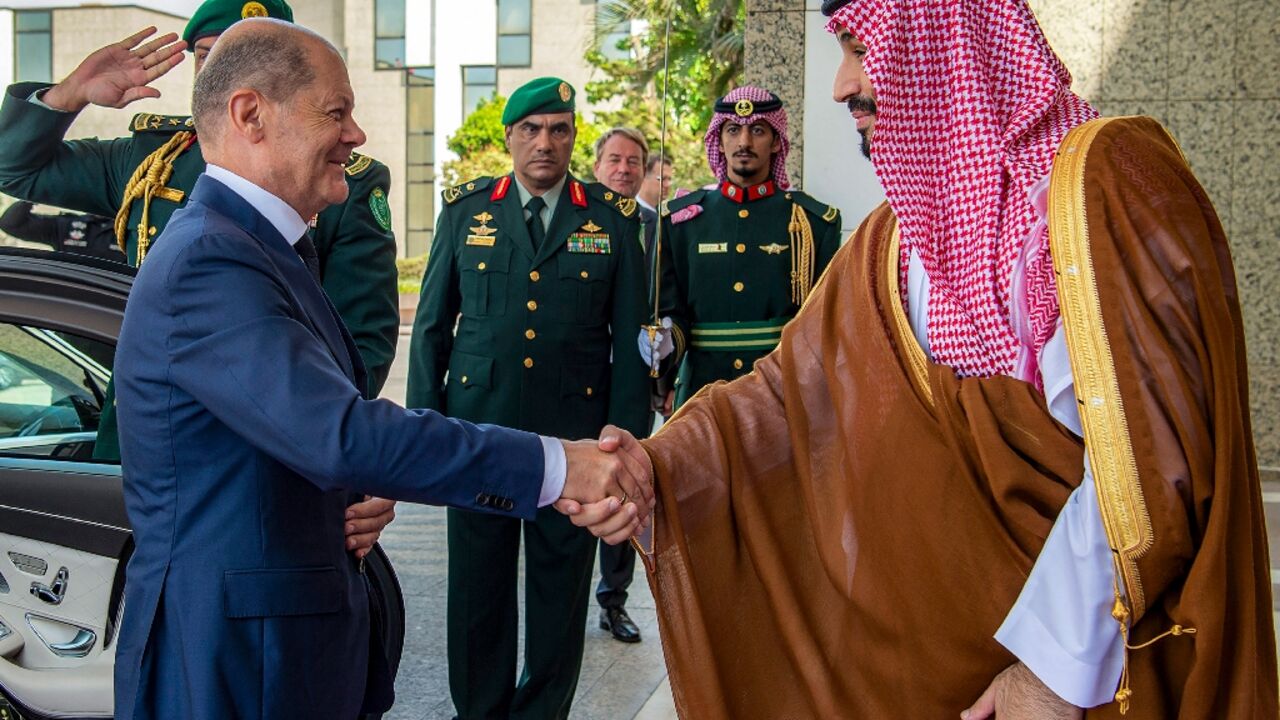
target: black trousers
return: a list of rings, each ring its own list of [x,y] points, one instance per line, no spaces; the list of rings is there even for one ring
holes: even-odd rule
[[[633,579],[636,560],[636,553],[629,541],[612,547],[601,540],[599,552],[599,563],[602,576],[596,590],[597,601],[602,608],[620,608],[624,606],[628,595],[627,591]]]

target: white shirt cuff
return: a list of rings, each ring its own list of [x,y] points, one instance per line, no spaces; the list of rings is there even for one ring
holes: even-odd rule
[[[42,88],[34,92],[28,97],[28,101],[41,107],[56,112],[62,112],[64,111],[56,110],[44,102],[40,97],[50,88]]]
[[[1097,503],[1092,474],[1087,464],[1082,484],[1068,498],[1018,599],[994,637],[1056,694],[1075,706],[1087,708],[1112,702],[1123,667],[1124,653],[1119,628],[1110,613],[1114,600],[1114,574],[1110,550]]]
[[[559,439],[540,436],[543,448],[544,460],[544,477],[538,503],[539,508],[548,506],[560,499],[565,484],[567,472],[567,459],[563,445]]]

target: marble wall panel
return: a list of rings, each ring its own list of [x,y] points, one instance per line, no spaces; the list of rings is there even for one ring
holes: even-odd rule
[[[1232,80],[1235,57],[1235,46],[1237,3],[1224,1],[1182,0],[1171,0],[1170,12],[1169,59],[1167,74],[1169,99],[1229,99],[1236,95],[1236,84]]]
[[[1233,150],[1233,177],[1236,185],[1233,191],[1231,213],[1233,234],[1268,234],[1274,243],[1280,241],[1280,141],[1280,98],[1268,100],[1242,100],[1236,102]],[[1273,330],[1280,334],[1280,324]]]
[[[1263,99],[1280,97],[1280,3],[1275,0],[1236,0],[1235,28],[1234,75],[1240,95],[1245,98]]]
[[[1166,99],[1168,95],[1169,26],[1170,0],[1104,0],[1103,25],[1103,76],[1099,98],[1109,100]]]
[[[779,95],[784,102],[788,115],[788,134],[791,144],[787,167],[793,185],[803,187],[802,175],[804,104],[805,21],[803,0],[788,0],[786,4],[794,9],[755,12],[756,3],[750,4],[745,31],[746,63],[745,82],[763,87]],[[779,4],[783,0],[770,0],[773,5]]]

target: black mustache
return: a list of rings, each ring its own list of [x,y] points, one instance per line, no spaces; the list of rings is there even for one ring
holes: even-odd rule
[[[865,96],[852,96],[846,103],[850,112],[864,112],[872,115],[877,114],[877,107],[874,100]]]

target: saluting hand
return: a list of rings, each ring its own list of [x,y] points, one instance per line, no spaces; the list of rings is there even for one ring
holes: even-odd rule
[[[121,108],[139,99],[160,97],[161,93],[149,84],[166,73],[182,61],[186,43],[178,39],[177,33],[169,33],[144,44],[144,40],[158,31],[153,25],[121,41],[104,47],[87,56],[67,78],[47,91],[41,98],[43,102],[57,110],[76,112],[91,104],[115,108]]]

